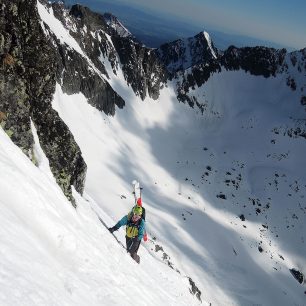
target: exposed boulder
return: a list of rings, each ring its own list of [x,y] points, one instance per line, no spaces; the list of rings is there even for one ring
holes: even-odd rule
[[[191,288],[189,289],[192,294],[196,296],[198,300],[202,302],[201,297],[201,292],[198,288],[193,280],[189,277],[188,278]]]
[[[293,269],[289,269],[290,272],[295,279],[301,284],[303,284],[305,279],[305,278],[302,272],[301,272],[296,269],[292,268]]]

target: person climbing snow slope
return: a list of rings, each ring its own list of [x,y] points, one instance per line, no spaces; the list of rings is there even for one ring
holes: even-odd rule
[[[140,258],[137,254],[141,241],[145,233],[145,222],[142,217],[143,209],[140,205],[136,205],[129,214],[125,215],[117,224],[108,230],[112,233],[120,228],[121,226],[126,225],[126,248],[128,253],[130,253],[131,257],[138,263],[140,262]]]

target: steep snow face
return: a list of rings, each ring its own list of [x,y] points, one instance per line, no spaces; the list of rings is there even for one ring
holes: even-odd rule
[[[88,105],[85,98],[80,95],[66,96],[58,85],[53,105],[70,128],[82,150],[88,167],[88,174],[85,188],[86,192],[115,222],[132,208],[131,181],[136,178],[143,184],[143,199],[147,212],[147,224],[150,240],[144,247],[156,258],[162,258],[165,263],[184,275],[190,276],[202,293],[201,298],[216,305],[302,305],[305,299],[304,288],[290,275],[289,268],[296,268],[305,274],[305,229],[306,208],[304,203],[306,180],[303,168],[306,145],[304,138],[296,135],[291,136],[286,131],[296,126],[296,121],[304,110],[299,101],[299,95],[286,86],[286,75],[273,78],[256,77],[241,71],[223,71],[214,75],[200,88],[196,87],[188,93],[203,104],[203,113],[177,101],[173,83],[169,82],[157,101],[147,99],[143,103],[125,83],[122,73],[113,74],[109,71],[110,83],[121,96],[125,96],[128,103],[115,117],[109,118]],[[123,230],[118,235],[124,241]]]
[[[35,153],[39,164],[38,168],[15,146],[1,128],[0,133],[0,165],[1,169],[0,184],[1,195],[0,204],[0,283],[1,287],[0,304],[9,306],[22,305],[81,305],[198,305],[199,303],[189,292],[189,281],[153,258],[145,248],[139,248],[143,264],[137,265],[126,253],[101,223],[92,208],[96,206],[92,199],[85,199],[74,193],[78,207],[76,211],[62,193],[51,174],[47,160],[40,148],[34,126],[32,125],[35,141]],[[96,208],[103,220],[109,224],[113,222],[100,208]]]
[[[212,45],[212,41],[210,36],[209,33],[208,34],[205,30],[204,32],[204,35],[208,44],[209,47],[211,51],[214,58],[217,58],[215,51]]]
[[[37,0],[37,6],[39,14],[43,22],[44,22],[49,26],[51,31],[55,34],[62,44],[66,44],[72,49],[79,53],[80,55],[85,56],[83,51],[79,45],[76,41],[69,33],[65,28],[61,22],[56,18],[55,19],[54,13],[52,7],[48,9],[42,4]],[[42,27],[44,28],[44,26],[42,23]]]

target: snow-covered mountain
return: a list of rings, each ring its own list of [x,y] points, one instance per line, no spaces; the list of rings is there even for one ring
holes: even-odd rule
[[[216,49],[207,32],[166,44],[157,49],[147,48],[128,35],[123,35],[117,19],[97,14],[78,4],[68,10],[63,3],[49,3],[45,1],[4,0],[0,5],[0,114],[1,212],[0,259],[1,305],[206,305],[305,305],[305,254],[306,188],[305,161],[306,49],[292,53],[263,47]],[[139,266],[128,256],[118,241],[124,244],[124,229],[116,231],[117,241],[109,233],[103,224],[111,226],[132,208],[131,180],[138,178],[143,186],[143,199],[147,214],[148,243],[143,242],[139,252],[142,261]]]
[[[179,70],[185,70],[197,64],[209,63],[209,61],[213,59],[217,59],[217,50],[214,46],[208,33],[204,31],[198,34],[194,37],[185,39],[180,39],[173,42],[162,45],[158,50],[158,55],[161,60],[166,66],[169,72],[173,73]]]

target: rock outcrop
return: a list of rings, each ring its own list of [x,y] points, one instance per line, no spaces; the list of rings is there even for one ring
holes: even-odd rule
[[[27,156],[35,163],[35,157],[33,153],[33,147],[34,141],[30,121],[34,122],[39,138],[40,144],[50,162],[50,167],[58,183],[69,200],[74,204],[71,189],[72,184],[78,192],[82,193],[86,171],[86,165],[82,157],[81,152],[66,124],[61,120],[56,111],[52,109],[51,103],[55,89],[57,65],[56,51],[53,45],[47,40],[40,23],[35,0],[16,0],[12,1],[3,0],[0,5],[0,55],[1,59],[0,72],[0,100],[1,126],[11,138],[14,143],[20,147]]]
[[[277,50],[272,48],[262,47],[251,47],[237,48],[231,45],[223,54],[220,60],[223,67],[227,70],[243,70],[253,75],[262,76],[266,77],[275,76],[278,71],[279,67],[283,65],[286,53],[286,49]]]
[[[136,94],[140,96],[143,101],[147,95],[154,99],[158,99],[160,90],[167,79],[167,73],[162,63],[151,49],[145,47],[140,44],[135,42],[128,38],[122,38],[118,36],[114,36],[112,39],[119,56],[122,67],[127,83],[130,84]]]

